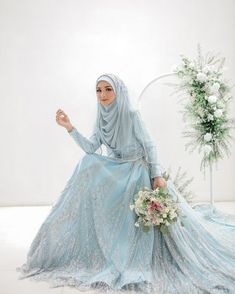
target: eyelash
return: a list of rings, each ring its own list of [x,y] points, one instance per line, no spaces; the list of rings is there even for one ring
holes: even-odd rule
[[[108,88],[105,90],[112,91],[112,89],[110,88]],[[98,89],[97,88],[96,92],[100,92],[102,90]]]

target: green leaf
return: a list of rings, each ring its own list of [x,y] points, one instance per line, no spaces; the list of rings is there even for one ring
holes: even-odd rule
[[[148,232],[149,230],[149,226],[142,225],[144,226],[142,228],[144,232]]]
[[[168,232],[168,228],[165,226],[161,226],[160,229],[160,231],[164,234]]]

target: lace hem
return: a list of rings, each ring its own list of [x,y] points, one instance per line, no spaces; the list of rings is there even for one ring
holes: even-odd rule
[[[118,294],[119,293],[140,293],[147,294],[160,293],[153,291],[153,286],[151,282],[143,279],[140,277],[135,279],[131,282],[122,284],[120,280],[121,272],[118,277],[114,277],[116,273],[113,272],[113,279],[107,280],[98,279],[91,281],[85,279],[83,280],[75,275],[73,276],[65,271],[61,271],[57,270],[56,272],[50,271],[45,271],[40,269],[40,268],[28,271],[28,273],[25,269],[25,264],[21,267],[17,267],[16,271],[22,273],[18,278],[19,280],[27,278],[31,281],[36,282],[41,282],[43,281],[48,283],[50,288],[62,287],[66,286],[75,288],[81,291],[87,291],[96,290],[96,293],[103,293],[107,294],[112,293]],[[113,286],[115,282],[116,286]]]
[[[51,271],[46,271],[42,269],[38,269],[30,270],[26,273],[25,264],[21,267],[17,267],[16,271],[22,274],[18,277],[19,280],[27,278],[31,281],[36,282],[41,282],[43,281],[48,283],[50,288],[64,287],[64,286],[76,288],[77,290],[85,292],[88,291],[97,291],[94,293],[115,294],[120,294],[124,293],[131,294],[137,293],[142,294],[200,294],[233,294],[230,290],[222,285],[218,285],[214,287],[208,292],[204,290],[199,288],[189,281],[184,281],[181,289],[173,289],[172,286],[166,284],[164,285],[163,281],[156,281],[156,282],[144,280],[143,278],[139,277],[135,279],[131,282],[127,282],[122,284],[120,280],[121,273],[119,273],[118,277],[114,278],[116,273],[113,272],[113,279],[110,279],[110,281],[99,279],[92,281],[88,279],[81,280],[75,273],[73,277],[69,272],[61,270]]]

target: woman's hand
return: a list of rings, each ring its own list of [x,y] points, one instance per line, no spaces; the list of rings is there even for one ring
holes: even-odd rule
[[[167,184],[165,179],[163,177],[159,176],[155,177],[152,179],[152,189],[154,190],[158,187],[160,187],[165,188]]]
[[[67,116],[63,110],[59,109],[58,109],[56,113],[56,122],[60,125],[66,128],[68,130],[66,131],[71,131],[73,127],[70,121],[68,116]]]

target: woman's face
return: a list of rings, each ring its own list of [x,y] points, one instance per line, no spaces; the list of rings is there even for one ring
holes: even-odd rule
[[[109,104],[116,98],[114,90],[110,84],[106,81],[99,81],[97,85],[96,90],[97,97],[100,103],[105,106]]]

